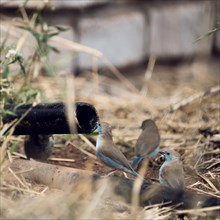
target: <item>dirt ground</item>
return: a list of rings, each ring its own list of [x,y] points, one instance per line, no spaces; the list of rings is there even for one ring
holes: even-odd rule
[[[98,111],[100,119],[109,123],[113,126],[113,138],[115,143],[125,155],[130,162],[134,155],[134,146],[140,132],[140,126],[142,121],[148,118],[154,118],[161,134],[161,149],[174,149],[180,153],[184,166],[186,186],[189,190],[196,191],[215,196],[220,197],[219,188],[220,190],[220,94],[218,86],[220,85],[220,75],[217,62],[212,59],[210,60],[195,60],[191,62],[170,65],[160,64],[156,65],[151,77],[146,80],[145,75],[146,69],[142,68],[122,71],[126,79],[118,79],[111,72],[105,71],[101,71],[97,73],[85,72],[75,77],[75,97],[70,97],[78,101],[84,101],[93,104]],[[90,170],[103,175],[108,174],[112,169],[107,167],[96,157],[94,149],[96,142],[97,135],[54,135],[55,144],[52,158],[48,163],[81,169]],[[51,77],[40,76],[32,82],[34,87],[39,88],[43,91],[46,98],[46,102],[53,102],[60,101],[65,95],[64,90],[66,82],[65,77],[61,76]],[[158,182],[158,171],[161,164],[161,158],[157,157],[154,162],[149,165],[145,178],[151,181]],[[23,137],[18,137],[20,142],[16,152],[23,154]],[[37,184],[33,183],[33,189],[37,191]],[[114,175],[123,175],[122,172],[117,171]],[[64,160],[67,158],[73,160],[70,162]],[[210,87],[215,89],[210,91]],[[214,91],[217,87],[218,92]],[[54,158],[59,159],[59,161],[53,159]],[[130,81],[131,85],[126,81]]]
[[[184,101],[190,97],[201,92],[206,92],[210,88],[219,85],[220,76],[217,67],[217,63],[211,60],[214,65],[210,73],[206,71],[205,64],[201,61],[194,62],[172,67],[168,65],[158,65],[155,69],[152,78],[149,82],[145,82],[143,69],[136,74],[134,70],[128,71],[126,76],[138,91],[134,92],[127,88],[125,82],[117,80],[108,73],[103,75],[99,75],[97,80],[93,73],[87,72],[75,78],[75,89],[76,101],[84,101],[93,104],[97,109],[100,119],[109,123],[113,126],[113,136],[115,142],[130,161],[134,155],[134,146],[137,138],[141,131],[140,128],[141,123],[144,119],[151,118],[155,119],[161,134],[161,148],[172,148],[183,153],[195,145],[197,140],[205,138],[209,138],[219,133],[219,103],[220,99],[219,92],[198,97],[193,98],[185,104]],[[54,164],[58,164],[75,168],[86,169],[87,163],[92,164],[92,170],[102,173],[111,170],[99,162],[96,158],[92,158],[78,149],[84,149],[95,156],[94,150],[84,142],[80,136],[76,135],[54,135],[55,142],[55,146],[52,157],[74,159],[74,162],[56,161],[49,160],[48,162]],[[35,87],[41,88],[47,98],[48,102],[58,102],[63,95],[60,88],[66,83],[64,78],[60,84],[60,78],[42,77],[32,82]],[[97,135],[84,135],[95,146]],[[169,112],[169,109],[180,103],[180,107],[176,110]],[[18,151],[23,154],[23,148],[22,143]],[[213,148],[217,147],[214,143]],[[197,77],[200,73],[201,77]]]

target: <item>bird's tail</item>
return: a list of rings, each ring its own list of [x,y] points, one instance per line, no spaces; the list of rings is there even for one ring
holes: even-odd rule
[[[136,171],[132,170],[132,173],[135,177],[140,176]]]
[[[134,158],[133,163],[132,161],[131,166],[133,168],[137,166],[135,165],[138,165],[143,159],[144,158],[139,155],[136,155]]]

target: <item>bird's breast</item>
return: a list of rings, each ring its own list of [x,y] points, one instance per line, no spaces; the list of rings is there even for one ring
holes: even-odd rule
[[[100,136],[97,138],[96,145],[96,152],[97,152],[101,149],[102,145],[102,138]]]

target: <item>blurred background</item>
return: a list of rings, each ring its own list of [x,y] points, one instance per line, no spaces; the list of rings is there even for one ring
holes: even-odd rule
[[[21,13],[18,8],[25,4],[25,8],[30,20],[33,14],[36,10],[41,11],[42,18],[50,25],[61,25],[66,27],[67,29],[59,34],[59,37],[69,40],[67,41],[57,39],[52,42],[61,53],[50,52],[48,65],[53,69],[53,73],[73,73],[80,72],[86,69],[91,69],[94,63],[94,54],[97,59],[97,66],[106,69],[106,60],[102,60],[103,56],[111,62],[115,67],[127,69],[124,73],[130,72],[130,68],[137,68],[141,67],[146,68],[149,59],[152,55],[156,60],[172,66],[183,62],[191,64],[198,59],[209,61],[218,55],[220,50],[220,35],[219,31],[202,40],[196,41],[202,36],[216,27],[220,16],[220,7],[218,1],[183,1],[179,0],[175,1],[152,1],[130,0],[126,1],[96,0],[67,1],[45,0],[33,0],[28,1],[16,0],[12,1],[6,0],[1,0],[1,42],[7,34],[7,42],[12,44],[22,36],[22,30],[12,28],[12,22],[18,22],[21,18]],[[33,36],[27,36],[25,42],[19,50],[26,56],[30,55],[36,45]],[[86,48],[74,48],[74,45],[68,45],[68,41],[73,41],[95,49],[99,51],[86,51]],[[212,63],[208,63],[210,75],[212,73]],[[23,19],[27,21],[23,13]],[[33,16],[31,21],[34,22]],[[134,71],[136,75],[138,71]]]
[[[3,67],[2,75],[18,78],[18,73],[25,72],[25,81],[31,82],[31,88],[41,90],[41,101],[49,101],[62,100],[67,96],[72,100],[89,101],[96,104],[104,100],[99,95],[108,94],[111,98],[104,101],[110,103],[115,99],[120,100],[117,104],[127,106],[127,97],[134,94],[141,99],[141,103],[145,102],[147,108],[155,105],[161,109],[179,101],[198,91],[203,91],[219,83],[219,73],[220,35],[219,27],[220,13],[220,6],[219,1],[151,1],[131,0],[127,1],[95,0],[67,1],[45,0],[16,0],[12,1],[2,0],[1,5],[1,56]],[[151,116],[156,116],[158,112],[154,109],[150,112]],[[32,95],[36,96],[37,92],[32,90]],[[72,95],[67,95],[66,87]],[[18,98],[16,102],[24,102]],[[152,103],[148,103],[147,99],[151,99]]]

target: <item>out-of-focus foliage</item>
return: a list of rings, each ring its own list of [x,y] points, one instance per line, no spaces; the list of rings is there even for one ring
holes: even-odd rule
[[[217,22],[217,26],[213,29],[208,31],[196,39],[196,42],[204,39],[205,38],[210,36],[216,32],[220,30],[220,22]]]

